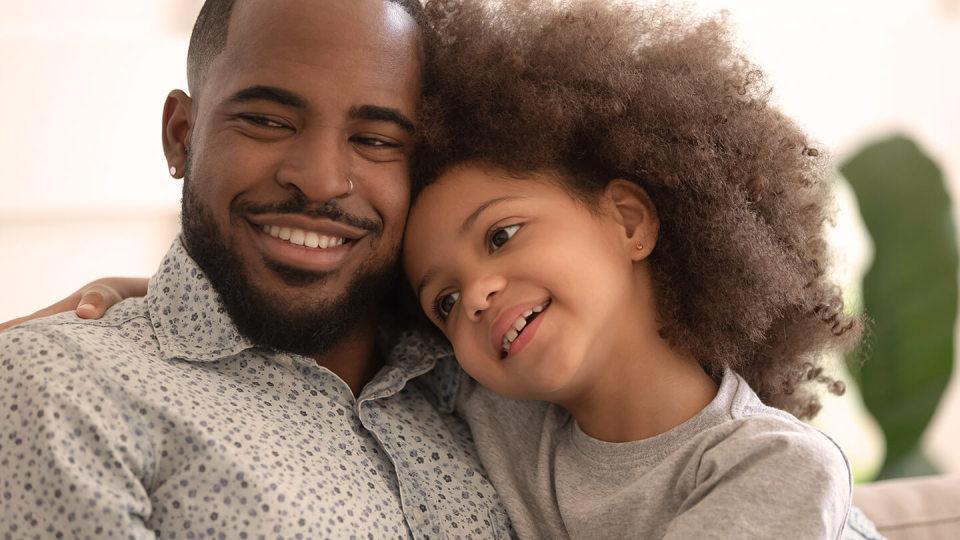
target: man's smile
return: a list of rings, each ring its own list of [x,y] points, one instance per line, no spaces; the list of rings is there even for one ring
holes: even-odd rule
[[[248,218],[254,238],[254,244],[265,258],[284,265],[311,272],[331,272],[339,268],[357,243],[366,237],[368,233],[330,220],[318,220],[301,216],[257,216]]]

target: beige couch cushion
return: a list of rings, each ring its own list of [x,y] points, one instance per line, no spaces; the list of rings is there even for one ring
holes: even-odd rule
[[[854,502],[875,524],[879,532],[892,540],[948,539],[953,540],[960,539],[960,475],[942,475],[882,481],[857,486],[854,492]]]

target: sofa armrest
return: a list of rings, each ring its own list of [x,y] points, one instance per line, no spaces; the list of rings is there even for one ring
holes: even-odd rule
[[[923,539],[960,539],[960,475],[940,475],[933,476],[888,480],[855,486],[854,502],[875,524],[879,532],[890,539],[918,540]]]

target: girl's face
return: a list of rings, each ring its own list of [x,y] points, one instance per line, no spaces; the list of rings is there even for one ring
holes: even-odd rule
[[[617,347],[615,336],[636,334],[636,267],[639,233],[626,224],[616,205],[604,197],[594,211],[559,186],[557,178],[541,173],[518,179],[493,168],[465,164],[450,171],[423,191],[410,213],[404,247],[404,267],[421,306],[450,341],[463,368],[484,386],[509,397],[563,402],[588,389],[593,376]]]

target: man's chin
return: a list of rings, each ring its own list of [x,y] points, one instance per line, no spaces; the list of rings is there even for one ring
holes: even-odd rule
[[[240,332],[258,345],[309,356],[322,355],[342,341],[354,328],[375,316],[386,292],[396,281],[396,273],[393,268],[360,270],[348,283],[341,283],[332,275],[318,276],[314,273],[286,275],[276,274],[275,286],[266,286],[254,280],[236,276],[223,280],[234,285],[222,288],[211,278],[230,315]]]
[[[355,269],[340,268],[333,273],[320,273],[282,266],[274,268],[258,257],[244,252],[240,246],[232,245],[224,239],[211,214],[185,182],[182,214],[183,238],[186,249],[208,278],[238,330],[256,345],[311,356],[323,354],[342,341],[355,326],[376,316],[385,294],[397,281],[396,260],[377,262],[369,261]]]
[[[269,260],[265,260],[264,265],[271,276],[288,287],[299,289],[323,286],[335,276],[336,272],[318,272],[301,269]],[[294,294],[302,294],[302,291],[295,291]]]

